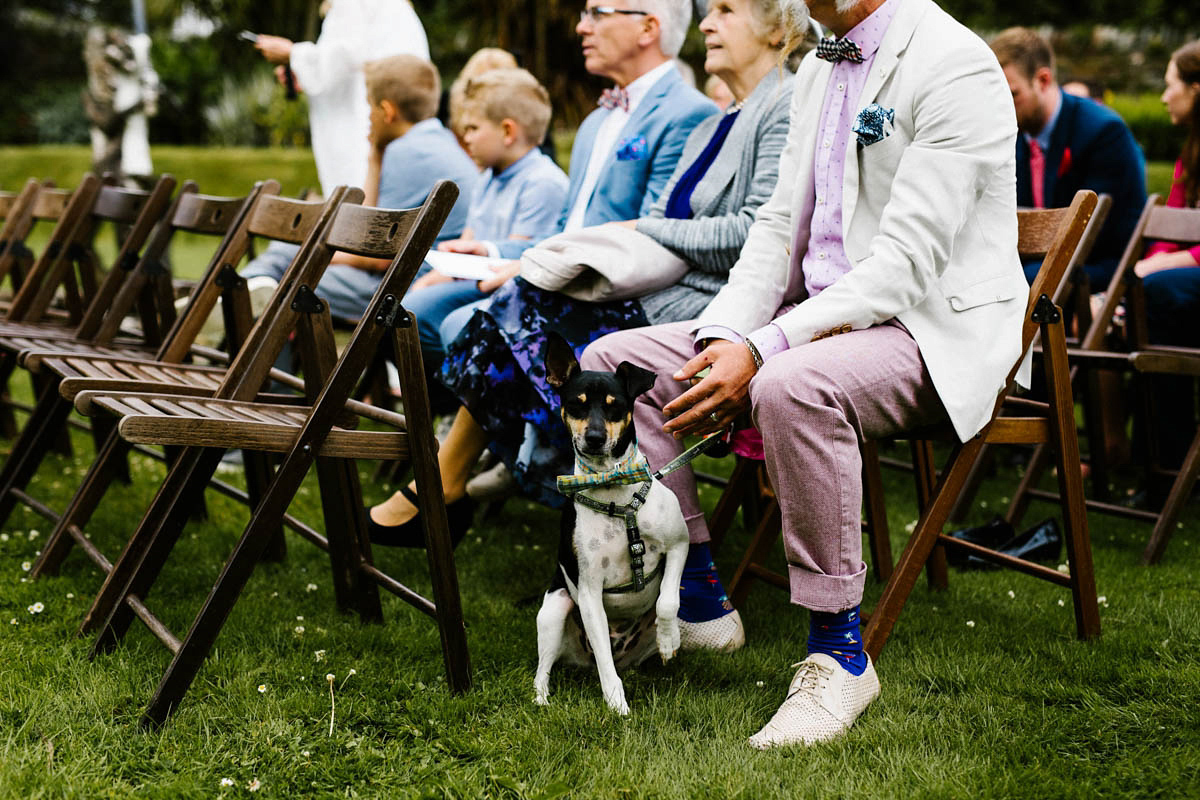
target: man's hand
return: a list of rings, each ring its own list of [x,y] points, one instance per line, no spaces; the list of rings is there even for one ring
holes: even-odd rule
[[[488,256],[488,251],[486,245],[481,241],[473,239],[460,238],[443,242],[439,244],[437,249],[441,251],[474,255],[481,256]]]
[[[292,40],[282,37],[264,34],[260,34],[254,45],[269,62],[281,65],[288,63],[293,44]],[[277,75],[281,74],[277,70]]]
[[[491,267],[495,274],[493,278],[479,281],[477,287],[481,292],[490,293],[504,284],[520,273],[520,262],[517,260],[510,260]]]
[[[748,385],[756,370],[753,358],[744,343],[714,339],[703,351],[689,361],[671,377],[678,381],[691,381],[707,367],[711,367],[707,374],[684,393],[663,408],[663,413],[668,419],[663,430],[678,439],[691,434],[705,435],[728,427],[738,415],[749,407]]]

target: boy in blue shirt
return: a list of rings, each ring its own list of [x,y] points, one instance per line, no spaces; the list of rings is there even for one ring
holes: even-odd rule
[[[500,256],[495,241],[538,241],[556,233],[559,215],[567,193],[568,179],[564,172],[538,148],[545,136],[551,110],[548,93],[530,73],[521,68],[494,69],[470,80],[465,88],[462,114],[463,138],[468,151],[483,172],[472,193],[466,226],[460,239],[443,242],[438,249],[453,252]],[[449,278],[433,270],[415,281],[403,304],[416,314],[427,369],[436,367],[444,355],[440,327],[448,313],[487,297],[476,281]]]

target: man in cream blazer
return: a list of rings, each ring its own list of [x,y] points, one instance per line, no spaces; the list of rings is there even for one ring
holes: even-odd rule
[[[728,283],[696,321],[605,336],[587,349],[584,369],[611,369],[623,359],[665,373],[634,410],[641,448],[656,469],[680,451],[679,437],[723,429],[747,408],[762,436],[765,462],[781,508],[792,601],[811,610],[808,651],[777,714],[749,743],[760,748],[817,742],[842,734],[880,691],[876,673],[862,649],[858,615],[866,569],[861,559],[859,443],[948,419],[963,440],[980,431],[1020,350],[1020,328],[1029,292],[1017,256],[1014,149],[1016,121],[1003,73],[987,45],[929,0],[806,0],[813,17],[842,39],[807,56],[795,78],[788,137],[773,198],[761,207]],[[666,480],[679,495],[696,548],[709,539],[690,473],[679,469]],[[723,617],[700,623],[715,629]]]

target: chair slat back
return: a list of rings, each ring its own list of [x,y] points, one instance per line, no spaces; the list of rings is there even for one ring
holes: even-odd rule
[[[65,248],[67,252],[34,277],[35,268],[13,302],[14,309],[23,301],[21,320],[39,320],[49,308],[60,288],[65,290],[66,303],[73,323],[80,325],[89,311],[93,312],[88,320],[88,335],[92,334],[128,276],[138,262],[138,256],[154,228],[167,212],[177,182],[172,175],[163,174],[150,191],[103,185],[97,193],[91,206],[70,232]],[[102,221],[127,227],[124,240],[102,283],[98,277],[100,269],[92,244],[96,228]],[[27,292],[33,292],[32,298],[21,297]]]
[[[393,258],[366,310],[328,378],[324,379],[311,413],[297,441],[299,445],[310,444],[314,453],[337,418],[378,348],[384,335],[400,329],[415,337],[411,318],[400,302],[437,237],[457,198],[458,188],[451,180],[438,181],[420,208],[396,212],[350,206],[344,211],[343,230],[369,220],[374,227],[363,231],[358,248],[372,255],[389,250],[394,252]],[[352,242],[341,240],[341,245],[352,246]],[[404,236],[397,235],[399,230],[407,230]],[[331,229],[338,228],[336,219]],[[403,392],[416,387],[403,387]]]
[[[268,211],[261,217],[256,213],[256,224],[268,220],[286,227],[284,234],[295,240],[298,231],[311,220],[311,227],[297,254],[281,279],[278,287],[231,363],[226,379],[216,393],[217,398],[241,400],[251,399],[265,382],[271,367],[282,350],[283,344],[295,328],[302,309],[297,301],[300,292],[316,287],[334,251],[323,244],[329,225],[337,209],[345,202],[356,202],[362,199],[362,189],[343,187],[336,188],[327,200],[320,204],[320,213],[312,220],[313,202],[293,200],[280,203],[285,198],[269,198]],[[289,214],[281,214],[278,210],[291,203],[293,211]],[[251,230],[265,231],[263,224],[257,224]]]
[[[330,247],[357,255],[376,258],[394,258],[402,245],[406,242],[417,219],[417,214],[405,214],[398,216],[392,210],[353,205],[347,205],[340,209],[332,224],[326,243]]]
[[[42,188],[38,181],[30,178],[20,192],[14,196],[6,211],[3,222],[0,226],[0,278],[7,275],[15,257],[23,247],[24,240],[32,224],[32,208]]]
[[[249,232],[253,235],[294,244],[301,244],[311,232],[325,210],[326,204],[323,200],[300,200],[275,196],[263,197],[256,207],[249,226]]]
[[[32,211],[32,217],[39,220],[54,221],[60,219],[66,210],[75,191],[48,187],[43,187],[38,193]]]
[[[1023,353],[1031,346],[1039,326],[1031,317],[1032,308],[1042,294],[1053,296],[1062,282],[1097,202],[1097,194],[1089,190],[1079,190],[1067,208],[1028,210],[1018,211],[1018,254],[1023,258],[1042,257],[1042,264],[1031,286],[1022,333]]]
[[[18,196],[16,193],[5,191],[0,191],[0,218],[7,219],[17,201]]]
[[[1180,245],[1193,245],[1200,242],[1200,208],[1178,208],[1162,206],[1155,206],[1149,210],[1149,215],[1142,233],[1143,240],[1161,240]]]

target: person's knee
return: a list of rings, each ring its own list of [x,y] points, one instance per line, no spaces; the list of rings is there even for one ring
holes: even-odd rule
[[[756,418],[769,426],[770,420],[790,420],[796,407],[814,408],[819,407],[836,408],[842,405],[836,379],[814,361],[799,359],[768,359],[750,382],[750,395]]]

